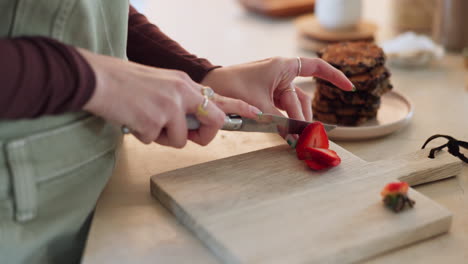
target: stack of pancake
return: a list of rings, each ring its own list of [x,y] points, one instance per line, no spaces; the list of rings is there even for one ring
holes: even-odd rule
[[[390,73],[384,65],[385,61],[385,56],[383,50],[375,44],[368,42],[345,42],[329,45],[318,52],[319,57],[326,61],[344,73],[356,87],[356,92],[345,92],[328,82],[317,78],[317,88],[313,100],[312,107],[315,119],[325,123],[349,126],[356,126],[376,117],[381,101],[381,96],[392,88],[390,81]]]

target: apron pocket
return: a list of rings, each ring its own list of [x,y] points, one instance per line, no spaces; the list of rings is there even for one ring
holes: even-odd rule
[[[44,182],[51,181],[68,173],[79,169],[115,150],[121,141],[122,137],[118,129],[105,122],[99,118],[92,116],[65,126],[7,142],[4,148],[9,169],[15,208],[15,217],[18,222],[26,222],[35,218],[38,212],[38,185]]]

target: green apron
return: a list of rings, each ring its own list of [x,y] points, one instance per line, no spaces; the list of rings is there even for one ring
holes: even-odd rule
[[[0,121],[0,263],[73,263],[79,260],[85,237],[82,229],[87,218],[92,211],[99,196],[114,168],[116,150],[122,138],[118,129],[99,118],[84,112],[79,112],[28,120]],[[84,48],[95,52],[125,59],[129,1],[123,0],[0,0],[0,37],[6,38],[20,36],[48,36],[68,44]]]

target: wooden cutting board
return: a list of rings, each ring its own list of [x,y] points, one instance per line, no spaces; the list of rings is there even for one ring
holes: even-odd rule
[[[451,223],[451,212],[411,188],[408,195],[417,202],[415,208],[396,214],[384,207],[381,202],[380,191],[386,183],[399,179],[406,180],[411,186],[453,176],[459,173],[462,167],[461,161],[442,151],[435,159],[428,159],[426,150],[387,160],[369,163],[362,160],[335,144],[330,147],[338,152],[342,159],[340,166],[321,172],[315,172],[307,168],[304,162],[297,160],[294,150],[287,146],[280,146],[213,161],[156,175],[151,178],[151,193],[225,263],[354,263],[374,256],[448,231]]]
[[[313,51],[317,51],[330,44],[347,41],[374,41],[376,31],[378,30],[377,25],[371,22],[362,20],[353,29],[339,30],[328,30],[322,27],[316,17],[312,14],[310,14],[301,16],[294,21],[298,32],[298,42],[302,49]]]
[[[268,16],[277,17],[285,17],[294,16],[306,13],[312,13],[314,9],[315,0],[239,0],[240,4],[242,4],[248,10]]]

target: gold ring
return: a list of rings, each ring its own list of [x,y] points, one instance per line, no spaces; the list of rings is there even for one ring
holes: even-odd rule
[[[296,57],[298,61],[298,67],[297,76],[300,76],[302,69],[302,64],[301,59],[300,57]]]
[[[208,115],[208,111],[206,110],[207,104],[208,106],[209,98],[206,96],[204,96],[204,99],[202,103],[198,105],[197,110],[197,115],[201,116],[205,116]]]
[[[279,97],[281,97],[284,93],[288,92],[292,92],[295,93],[296,92],[295,88],[288,88],[280,92]]]
[[[202,95],[206,97],[210,100],[214,98],[215,94],[215,93],[213,89],[207,86],[202,86],[201,91]]]

